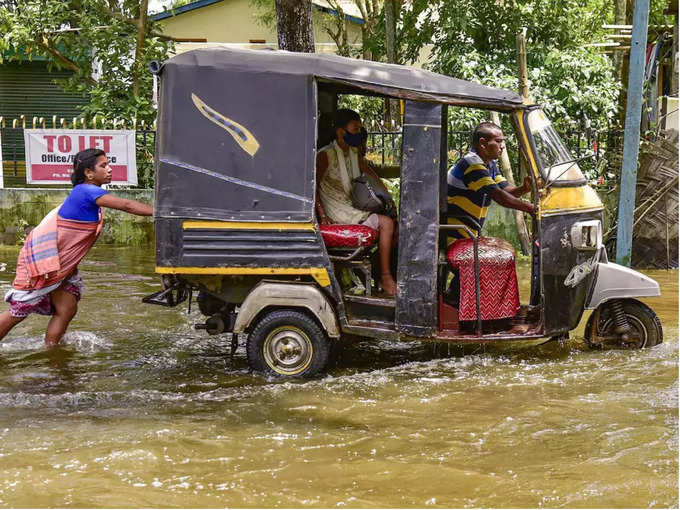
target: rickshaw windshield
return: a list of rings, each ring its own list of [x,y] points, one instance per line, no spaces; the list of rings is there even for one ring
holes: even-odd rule
[[[544,113],[540,109],[529,111],[528,118],[528,123],[542,167],[546,182],[557,181],[583,181],[585,178],[574,157],[564,143]]]

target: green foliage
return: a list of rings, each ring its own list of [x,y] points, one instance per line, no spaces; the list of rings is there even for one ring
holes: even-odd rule
[[[138,21],[141,1],[135,0],[123,0],[108,3],[95,0],[25,0],[15,5],[5,4],[0,9],[0,50],[4,51],[8,59],[21,60],[24,54],[47,57],[49,67],[72,70],[74,76],[57,84],[73,93],[89,97],[91,102],[82,109],[85,115],[103,114],[108,118],[140,119],[151,123],[156,116],[152,103],[152,78],[147,66],[152,60],[166,60],[172,44],[156,31],[150,18],[142,29],[143,44],[137,49]]]
[[[341,95],[338,99],[338,108],[349,108],[359,113],[362,118],[363,123],[369,131],[377,131],[382,129],[382,120],[384,117],[384,100],[378,97],[355,95]]]
[[[249,0],[250,4],[256,9],[255,18],[260,25],[269,28],[276,29],[277,25],[276,14],[276,9],[274,0]]]
[[[543,68],[531,68],[530,73],[530,89],[536,101],[544,106],[558,128],[565,129],[569,127],[584,127],[590,125],[593,129],[603,130],[608,128],[614,120],[616,115],[620,83],[615,79],[610,61],[606,56],[577,48],[564,51],[552,50],[545,57]]]

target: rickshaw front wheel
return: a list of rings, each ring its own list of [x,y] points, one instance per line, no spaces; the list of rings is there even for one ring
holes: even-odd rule
[[[248,362],[252,370],[274,376],[283,377],[310,377],[324,370],[328,362],[330,350],[330,343],[326,334],[313,318],[302,312],[295,310],[281,309],[266,313],[260,318],[248,337],[246,346]]]
[[[617,301],[622,308],[630,329],[626,334],[626,338],[622,338],[616,331],[617,327],[617,321],[616,306],[614,302],[610,301],[603,304],[594,311],[589,318],[585,330],[585,343],[592,349],[600,349],[607,345],[631,349],[638,349],[651,347],[662,343],[663,339],[662,327],[660,321],[654,311],[643,303],[634,299],[627,299]]]

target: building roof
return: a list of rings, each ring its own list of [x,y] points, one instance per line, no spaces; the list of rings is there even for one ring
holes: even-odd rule
[[[523,106],[523,98],[518,94],[508,90],[494,88],[407,66],[355,59],[328,54],[304,53],[270,50],[254,50],[223,48],[209,48],[185,52],[170,59],[163,66],[188,67],[230,73],[246,72],[274,78],[284,81],[286,76],[308,76],[334,84],[341,93],[358,87],[372,93],[419,101],[434,101],[455,105],[466,104],[506,112]]]

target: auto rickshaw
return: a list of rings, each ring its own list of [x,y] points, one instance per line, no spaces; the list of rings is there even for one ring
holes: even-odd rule
[[[413,68],[328,55],[219,48],[189,51],[150,68],[159,78],[154,211],[157,268],[163,287],[144,301],[172,307],[198,293],[198,306],[208,320],[196,326],[212,334],[246,335],[247,356],[251,369],[279,376],[310,376],[325,369],[331,347],[343,334],[370,339],[415,340],[458,343],[563,338],[578,325],[584,310],[593,310],[585,330],[585,342],[594,349],[611,344],[632,348],[652,347],[662,341],[662,327],[654,312],[634,297],[660,295],[659,284],[644,275],[608,261],[602,241],[603,206],[539,105],[525,104],[518,94]],[[451,229],[465,227],[446,223],[447,115],[448,107],[469,107],[509,114],[519,149],[520,163],[531,178],[536,215],[532,218],[532,274],[529,304],[518,306],[507,330],[487,330],[483,307],[496,266],[488,238],[471,235],[460,286],[473,300],[473,328],[465,328],[458,310],[444,299],[451,260],[446,238]],[[401,100],[404,105],[396,298],[387,298],[372,291],[371,256],[375,249],[375,236],[355,224],[323,229],[315,216],[315,157],[321,120],[333,115],[340,94],[361,94]],[[366,291],[362,296],[347,293],[338,276],[346,268],[365,278]],[[491,273],[486,285],[480,272]]]

